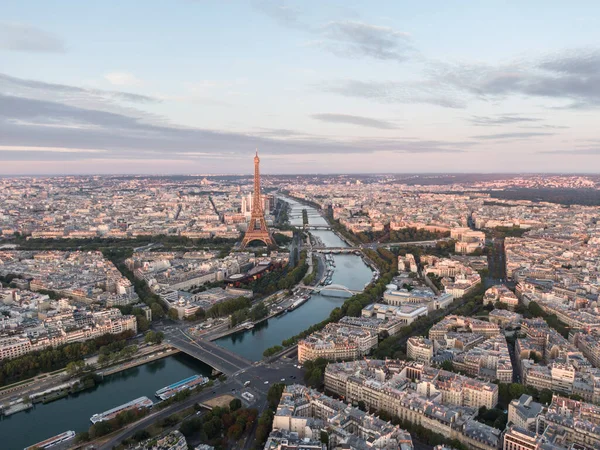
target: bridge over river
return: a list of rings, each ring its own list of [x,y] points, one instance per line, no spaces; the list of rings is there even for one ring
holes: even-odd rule
[[[330,284],[332,285],[316,286],[303,286],[303,289],[309,290],[315,293],[321,293],[321,295],[328,295],[328,292],[342,292],[350,294],[350,296],[356,294],[363,292],[362,290],[352,290],[345,286],[337,284]]]
[[[173,329],[164,331],[166,340],[168,344],[189,355],[207,364],[226,375],[230,376],[242,370],[249,368],[254,363],[240,355],[228,350],[209,341],[193,337],[177,327]]]

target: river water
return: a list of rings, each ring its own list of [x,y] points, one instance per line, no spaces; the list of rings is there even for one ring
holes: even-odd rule
[[[280,345],[283,340],[292,336],[325,319],[335,307],[339,306],[345,301],[345,297],[333,297],[314,293],[308,301],[296,309],[286,314],[268,320],[256,326],[252,329],[238,332],[215,341],[219,345],[244,356],[248,359],[255,361],[262,359],[264,350],[274,345]],[[361,290],[371,280],[372,272],[359,256],[351,254],[334,255],[335,268],[331,283],[345,286],[353,290]],[[291,210],[289,214],[291,225],[302,226],[302,209],[307,209],[309,225],[327,225],[327,221],[314,208],[303,205],[291,199],[285,199],[289,202]],[[333,231],[323,230],[311,230],[311,233],[320,238],[326,247],[348,247]]]
[[[36,404],[33,409],[2,418],[0,422],[0,435],[2,439],[0,446],[1,450],[21,450],[26,447],[68,430],[79,432],[86,431],[91,425],[89,418],[96,413],[100,413],[141,396],[146,396],[154,401],[158,400],[155,396],[156,390],[195,374],[210,375],[212,369],[206,364],[184,354],[178,354],[117,373],[106,377],[103,382],[94,388],[47,404]]]
[[[79,432],[87,430],[91,424],[89,419],[93,414],[102,412],[143,395],[156,401],[154,394],[156,390],[197,373],[208,376],[211,372],[211,367],[184,354],[180,354],[140,366],[106,377],[104,381],[94,389],[44,405],[39,403],[31,411],[18,413],[0,420],[1,450],[18,450],[68,430]],[[293,311],[261,323],[251,330],[236,333],[215,342],[220,345],[253,360],[260,360],[264,350],[326,318],[333,309],[343,303],[345,298],[314,294],[307,302]],[[372,272],[359,256],[352,254],[334,255],[335,268],[331,283],[343,285],[353,290],[360,290],[371,280]],[[327,225],[327,221],[312,207],[305,206],[291,199],[285,199],[291,204],[290,223],[302,227],[302,208],[307,210],[310,225]],[[326,247],[347,247],[345,243],[331,231],[314,229],[313,234],[321,239]]]

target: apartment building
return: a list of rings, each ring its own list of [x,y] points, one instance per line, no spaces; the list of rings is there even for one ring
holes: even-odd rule
[[[497,301],[507,306],[510,310],[514,310],[518,305],[519,301],[516,295],[509,289],[503,285],[496,285],[487,289],[484,295],[483,301],[484,305],[492,304],[493,306]]]
[[[330,448],[362,449],[367,448],[393,448],[403,450],[413,450],[411,435],[400,428],[355,408],[349,407],[345,402],[339,401],[304,386],[298,385],[288,385],[283,392],[273,420],[273,432],[285,431],[297,433],[299,439],[318,440],[322,430],[328,434]]]
[[[434,354],[434,343],[429,339],[419,336],[410,337],[407,342],[407,354],[408,358],[421,363],[426,364],[430,364]]]
[[[543,408],[542,404],[535,402],[531,396],[524,394],[518,399],[513,399],[510,403],[508,409],[508,422],[518,427],[535,432],[537,427],[537,417],[543,412]]]
[[[541,444],[543,440],[536,433],[525,428],[516,425],[512,425],[505,431],[504,437],[503,450],[542,450]]]
[[[368,354],[370,350],[376,346],[378,342],[378,336],[377,332],[360,328],[346,326],[338,323],[330,323],[323,330],[316,332],[304,339],[298,342],[298,362],[303,363],[306,361],[321,358],[332,360],[356,359]]]

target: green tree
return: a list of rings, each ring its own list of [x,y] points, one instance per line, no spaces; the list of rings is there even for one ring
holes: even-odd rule
[[[111,358],[110,354],[100,354],[97,361],[100,366],[103,366],[111,362]]]
[[[150,305],[153,320],[157,320],[161,319],[165,317],[165,312],[163,307],[157,302],[156,302]]]
[[[83,432],[77,433],[75,440],[76,443],[88,442],[90,439],[90,437],[89,432],[85,431]]]
[[[182,422],[181,427],[180,425],[179,431],[187,437],[193,434],[202,429],[202,420],[199,416],[195,416]]]
[[[83,372],[85,365],[84,361],[83,360],[79,360],[77,361],[73,361],[68,363],[66,367],[67,374],[72,377],[73,376],[77,375]]]
[[[544,388],[540,393],[539,398],[539,402],[543,404],[550,404],[552,401],[553,393],[550,389]]]
[[[353,301],[348,307],[347,311],[346,312],[348,316],[357,317],[361,315],[362,308],[363,308],[362,304],[358,301]]]
[[[159,344],[163,341],[164,337],[164,333],[161,332],[149,331],[145,334],[144,340],[146,343],[155,344]]]
[[[453,364],[451,360],[444,360],[441,365],[441,368],[444,370],[453,372],[454,370]]]
[[[140,442],[150,438],[151,436],[149,432],[145,430],[138,430],[133,434],[132,439],[137,442]]]
[[[148,330],[150,325],[145,315],[137,314],[139,315],[136,315],[137,326],[138,332],[144,332]]]
[[[282,394],[285,388],[285,385],[281,383],[277,383],[272,385],[269,389],[267,394],[267,398],[268,402],[270,408],[275,409],[279,403]]]
[[[235,398],[231,400],[229,404],[229,407],[231,411],[235,411],[241,408],[242,406],[241,400],[239,398]]]
[[[179,316],[178,311],[174,308],[170,308],[168,312],[168,315],[169,319],[174,320],[179,320]]]

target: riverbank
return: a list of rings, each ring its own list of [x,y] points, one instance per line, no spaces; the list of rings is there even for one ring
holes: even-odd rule
[[[149,354],[143,355],[132,360],[118,364],[96,372],[99,375],[103,377],[110,375],[132,368],[179,353],[180,351],[166,344],[163,344],[161,349],[157,349],[153,352]]]
[[[333,310],[342,306],[346,298],[334,297],[313,292],[310,299],[303,305],[291,311],[263,322],[249,330],[239,330],[214,341],[218,345],[254,361],[262,360],[264,351],[275,346],[280,346],[285,341],[329,317]],[[373,280],[373,272],[370,267],[361,257],[354,254],[332,254],[335,268],[330,280],[332,285],[344,286],[353,291],[361,291]],[[312,207],[303,205],[290,198],[281,199],[290,203],[290,225],[302,227],[302,210],[307,209],[309,225],[328,227],[326,220]],[[326,247],[338,248],[348,246],[338,235],[327,229],[321,230],[310,230],[310,235],[317,236]],[[322,255],[318,255],[319,266],[318,275],[314,281],[324,281],[323,276],[327,274],[328,266]]]
[[[21,449],[68,430],[79,432],[87,431],[90,426],[90,417],[94,414],[107,410],[138,397],[144,396],[153,399],[157,390],[194,375],[210,376],[212,368],[181,352],[148,362],[139,366],[126,369],[114,374],[105,376],[101,383],[94,387],[46,404],[39,402],[25,413],[0,418],[0,433],[4,438],[1,448],[14,449]]]
[[[79,377],[73,378],[69,376],[65,370],[59,370],[54,372],[37,376],[31,379],[22,381],[6,387],[0,392],[0,415],[11,415],[31,408],[30,404],[42,403],[46,404],[78,393],[84,390],[94,388],[98,383],[81,382]],[[143,348],[130,359],[121,361],[116,364],[87,374],[88,377],[97,377],[101,379],[109,375],[114,374],[176,354],[180,351],[165,344],[158,345]],[[96,356],[87,359],[86,364],[95,365]]]

